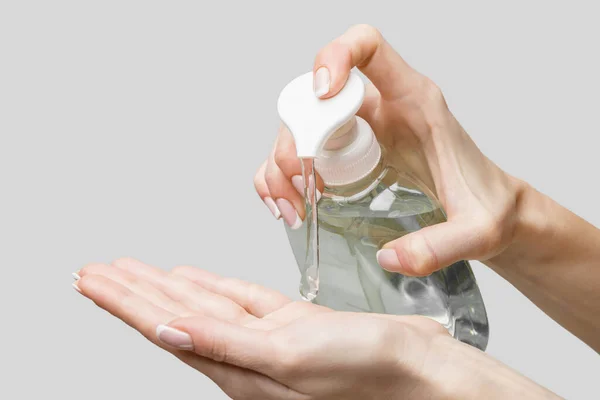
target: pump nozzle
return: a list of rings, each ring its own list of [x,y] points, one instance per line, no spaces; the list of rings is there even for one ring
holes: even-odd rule
[[[356,73],[351,73],[345,85],[340,92],[331,98],[323,100],[316,97],[313,90],[313,73],[309,72],[291,81],[282,91],[278,100],[278,111],[281,118],[292,134],[295,141],[298,157],[303,158],[316,158],[324,147],[328,138],[344,125],[352,122],[364,99],[365,87],[361,78]]]

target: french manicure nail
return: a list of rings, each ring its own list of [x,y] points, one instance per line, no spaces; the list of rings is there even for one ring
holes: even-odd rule
[[[381,267],[387,270],[392,271],[398,271],[401,267],[401,265],[396,252],[394,249],[380,249],[376,254],[377,261]]]
[[[302,225],[302,221],[297,212],[291,203],[285,199],[281,198],[276,200],[277,207],[278,207],[284,220],[289,227],[293,230],[298,229]]]
[[[292,184],[299,194],[304,197],[304,181],[301,175],[296,175],[292,177]],[[321,192],[317,189],[316,188],[316,192],[317,202],[318,202],[322,196]]]
[[[78,287],[77,282],[73,282],[72,285],[72,286],[77,292],[82,293],[81,289]]]
[[[81,278],[79,274],[77,272],[73,272],[75,273],[72,273],[73,278],[77,281],[78,280]]]
[[[265,204],[277,220],[281,217],[281,213],[277,206],[271,197],[265,197],[263,200]]]
[[[156,329],[156,334],[159,340],[160,341],[165,344],[179,349],[186,350],[193,350],[194,346],[191,336],[187,333],[165,325],[159,325]]]
[[[299,175],[296,175],[291,178],[292,184],[297,191],[300,195],[304,196],[304,182],[303,177]]]
[[[320,67],[316,72],[314,78],[314,90],[316,97],[320,97],[328,93],[330,88],[330,75],[329,70],[325,67]]]

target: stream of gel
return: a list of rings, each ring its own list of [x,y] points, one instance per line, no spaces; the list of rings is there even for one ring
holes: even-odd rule
[[[317,296],[319,288],[319,248],[318,225],[318,216],[316,183],[316,178],[314,168],[314,159],[310,158],[301,158],[302,172],[304,187],[304,195],[306,207],[306,229],[307,239],[306,254],[300,284],[300,291],[301,295],[305,300],[310,301],[314,300]]]

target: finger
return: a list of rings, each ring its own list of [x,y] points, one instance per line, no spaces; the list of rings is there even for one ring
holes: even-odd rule
[[[290,178],[295,175],[301,175],[301,162],[297,155],[295,143],[293,136],[283,123],[280,127],[277,140],[274,147],[274,159],[276,163],[280,168],[286,177]]]
[[[174,320],[176,316],[161,308],[154,305],[122,285],[102,275],[91,274],[88,269],[77,282],[77,288],[85,296],[89,298],[99,306],[138,331],[149,340],[159,346],[171,351],[177,357],[206,375],[230,395],[235,394],[235,398],[247,398],[251,394],[257,394],[254,398],[277,399],[300,399],[299,394],[261,374],[225,364],[218,363],[198,356],[192,353],[178,350],[161,342],[157,335],[157,326],[162,326],[170,321]]]
[[[181,276],[186,278],[207,290],[230,299],[256,317],[261,318],[280,309],[290,303],[291,300],[277,291],[263,287],[259,285],[232,278],[221,277],[213,273],[196,268],[187,266],[180,266],[173,269],[173,274]]]
[[[137,330],[150,341],[162,347],[164,346],[158,341],[156,334],[156,326],[166,324],[178,317],[175,314],[155,305],[143,297],[136,294],[122,285],[102,275],[87,275],[82,277],[76,283],[78,290],[85,296],[91,299],[96,304],[114,316],[120,319],[128,325]]]
[[[118,268],[126,270],[142,279],[146,279],[153,285],[174,301],[181,303],[187,308],[196,313],[226,320],[240,322],[245,322],[248,318],[255,318],[248,314],[244,308],[228,298],[208,291],[193,282],[178,275],[168,273],[161,269],[147,265],[137,260],[129,258],[124,258],[115,261],[113,265]]]
[[[485,253],[485,249],[492,248],[496,239],[490,240],[485,227],[480,227],[480,223],[475,224],[468,221],[450,221],[427,227],[402,237],[385,245],[377,254],[377,260],[384,269],[410,276],[424,276],[462,260],[479,259],[481,254]]]
[[[159,339],[165,344],[181,350],[190,350],[198,355],[221,363],[225,363],[252,370],[268,375],[273,372],[277,360],[274,349],[269,338],[269,331],[251,329],[225,321],[202,316],[176,319],[165,326],[158,326],[157,331]]]
[[[286,224],[293,229],[298,229],[302,225],[302,221],[305,216],[305,203],[303,198],[294,187],[291,182],[284,174],[275,161],[273,152],[267,161],[267,165],[265,171],[265,179],[268,189],[278,208]]]
[[[302,165],[300,160],[297,155],[295,143],[293,136],[286,127],[282,125],[278,136],[273,155],[274,161],[288,180],[290,180],[293,186],[301,197],[304,197],[305,193],[304,180],[302,174]],[[317,198],[320,198],[323,191],[324,185],[323,181],[317,173]]]
[[[352,27],[341,36],[323,48],[316,57],[313,70],[314,70],[315,93],[318,97],[327,98],[334,96],[343,88],[352,68],[357,67],[368,77],[378,89],[382,97],[386,99],[396,99],[411,91],[416,83],[415,77],[422,77],[404,61],[400,55],[390,46],[376,29],[367,25],[357,25]]]
[[[110,266],[105,264],[90,264],[80,270],[78,274],[82,277],[89,275],[101,275],[125,287],[134,293],[150,302],[156,306],[166,310],[177,316],[181,317],[194,315],[192,311],[183,305],[174,301],[153,285],[147,281],[136,276],[128,271]]]
[[[256,173],[254,179],[254,185],[257,192],[267,207],[276,219],[278,219],[281,217],[281,213],[278,208],[269,191],[268,186],[265,179],[265,173],[266,169],[267,161],[265,160]]]
[[[263,399],[267,400],[294,399],[305,399],[305,397],[272,379],[266,376],[250,370],[237,367],[232,365],[221,363],[190,353],[183,353],[177,356],[184,362],[205,375],[221,388],[225,393],[233,399]]]
[[[229,394],[236,393],[236,399],[254,393],[261,396],[251,398],[284,399],[293,399],[300,398],[297,393],[263,375],[225,364],[221,364],[198,356],[192,353],[178,350],[161,342],[157,335],[157,326],[162,326],[170,321],[174,320],[176,316],[161,308],[154,305],[118,283],[102,275],[86,274],[77,282],[77,286],[81,293],[95,302],[96,304],[138,331],[149,340],[159,346],[171,351],[177,357],[206,375]]]

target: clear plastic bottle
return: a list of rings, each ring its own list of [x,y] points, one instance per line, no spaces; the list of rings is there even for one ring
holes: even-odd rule
[[[313,137],[319,140],[320,150],[314,156],[316,170],[325,181],[325,190],[318,204],[318,293],[312,302],[342,311],[356,311],[403,315],[422,315],[438,321],[457,339],[483,350],[487,347],[489,332],[486,310],[472,270],[467,261],[461,261],[425,277],[410,277],[386,271],[376,261],[376,253],[386,243],[427,226],[446,221],[446,216],[432,192],[414,176],[396,169],[387,163],[385,149],[381,148],[367,122],[353,115],[349,116],[343,112],[356,112],[356,107],[349,109],[345,103],[338,107],[341,113],[335,119],[335,128],[321,134],[314,133]],[[286,227],[288,236],[301,273],[306,273],[305,263],[307,252],[307,221],[312,220],[310,209],[303,225],[297,231]],[[355,79],[340,101],[363,99]],[[315,148],[316,139],[308,142],[309,135],[301,135],[291,129],[298,147]],[[286,112],[285,104],[286,98],[280,99],[280,113],[285,121],[295,122],[291,112]],[[288,103],[298,108],[300,103],[296,94],[301,89],[288,90]],[[314,115],[326,106],[310,103]],[[336,109],[330,105],[322,115],[331,115]]]

